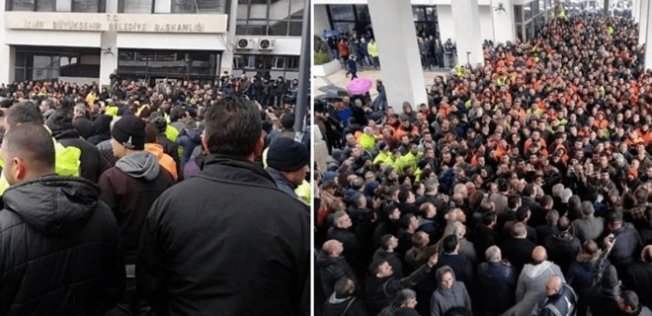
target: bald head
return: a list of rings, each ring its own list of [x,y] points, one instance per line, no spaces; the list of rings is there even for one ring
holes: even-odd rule
[[[562,280],[560,276],[554,275],[547,280],[545,287],[545,291],[547,296],[551,296],[557,294],[558,294],[561,289],[562,285]]]
[[[325,242],[322,247],[322,250],[330,256],[333,257],[338,257],[341,253],[343,250],[343,245],[340,241],[333,239],[332,239]]]
[[[641,260],[646,263],[648,263],[652,262],[652,245],[648,245],[644,247],[641,253]]]
[[[547,258],[547,254],[546,249],[542,246],[537,246],[533,249],[532,254],[532,260],[537,263],[539,263],[545,261]]]

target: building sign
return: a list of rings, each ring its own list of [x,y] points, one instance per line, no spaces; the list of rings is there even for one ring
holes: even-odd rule
[[[155,14],[114,14],[92,13],[12,12],[5,12],[5,27],[9,29],[18,29],[64,31],[88,31],[92,32],[111,31],[127,33],[225,33],[227,29],[227,14],[167,14],[163,15]]]

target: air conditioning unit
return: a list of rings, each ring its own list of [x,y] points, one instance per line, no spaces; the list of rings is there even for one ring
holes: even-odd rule
[[[274,49],[274,40],[268,39],[260,39],[258,42],[258,49],[263,50],[269,51]]]
[[[256,40],[248,38],[238,38],[236,42],[236,48],[241,50],[245,50],[254,49],[256,46]]]

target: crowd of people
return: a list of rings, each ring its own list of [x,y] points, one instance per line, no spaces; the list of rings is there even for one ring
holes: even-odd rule
[[[341,61],[344,65],[347,72],[355,74],[359,68],[372,68],[376,69],[380,67],[377,44],[373,34],[373,30],[370,25],[365,32],[361,33],[354,31],[351,33],[341,33],[334,31],[324,31],[323,40],[330,50],[330,57]],[[431,34],[423,31],[417,30],[417,40],[421,64],[424,69],[441,68],[452,68],[456,63],[456,44],[449,38],[443,43],[438,33]]]
[[[251,78],[224,76],[218,83],[203,85],[191,80],[151,85],[120,79],[114,73],[110,88],[57,82],[21,82],[0,86],[0,107],[2,143],[0,233],[0,315],[310,315],[310,229],[309,194],[297,189],[306,182],[310,158],[307,135],[302,139],[294,129],[294,103],[288,98],[269,97],[252,92]]]
[[[363,315],[650,315],[652,304],[652,112],[652,72],[643,70],[644,47],[638,46],[637,27],[630,18],[585,15],[555,17],[529,42],[484,46],[485,64],[474,67],[456,67],[448,78],[437,77],[431,87],[428,104],[403,104],[400,111],[378,108],[364,96],[345,97],[343,101],[315,104],[315,118],[332,159],[317,176],[319,195],[315,202],[315,286],[317,314],[326,316]]]

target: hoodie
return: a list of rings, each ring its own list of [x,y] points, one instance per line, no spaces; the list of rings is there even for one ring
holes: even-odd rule
[[[431,316],[443,316],[449,310],[455,307],[462,307],[469,311],[472,311],[471,301],[469,295],[463,282],[453,281],[453,284],[451,288],[447,289],[442,288],[440,284],[444,273],[448,272],[452,273],[454,279],[455,278],[455,274],[453,270],[450,266],[443,266],[435,271],[436,278],[439,285],[431,297]]]
[[[62,315],[101,314],[119,300],[124,287],[124,268],[119,247],[119,230],[114,217],[106,205],[98,200],[99,190],[96,185],[81,178],[50,175],[8,187],[2,198],[6,208],[0,212],[0,248],[2,252],[0,259],[0,315]]]
[[[91,143],[81,138],[77,130],[74,129],[71,119],[66,115],[57,111],[47,120],[45,124],[51,131],[52,135],[56,141],[65,147],[74,147],[80,150],[79,162],[80,176],[92,182],[96,183],[101,173],[109,168],[108,160],[102,155],[97,147]]]
[[[113,211],[121,230],[121,237],[122,245],[125,250],[127,264],[135,263],[142,227],[145,217],[151,206],[161,193],[174,184],[174,180],[170,173],[159,167],[159,163],[156,157],[144,151],[139,151],[126,156],[118,160],[115,166],[104,172],[100,177],[98,183],[101,189],[101,199],[108,204]]]
[[[118,160],[115,166],[122,171],[131,177],[136,178],[141,178],[148,181],[155,179],[158,175],[160,169],[158,161],[154,155],[144,151],[138,151],[140,152],[133,153]]]

